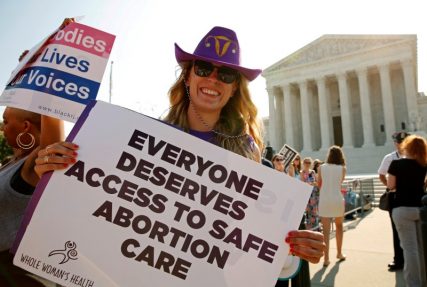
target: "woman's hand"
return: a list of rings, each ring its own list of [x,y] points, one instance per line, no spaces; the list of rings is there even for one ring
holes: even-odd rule
[[[73,18],[65,18],[62,23],[59,29],[61,29],[66,28],[64,27],[71,23],[75,22],[75,19]]]
[[[288,171],[288,175],[292,177],[296,176],[295,175],[295,168],[292,163],[289,165]]]
[[[44,173],[51,171],[65,169],[71,164],[75,163],[76,161],[78,145],[68,142],[60,142],[50,145],[43,149],[39,149],[38,156],[35,161],[36,165],[35,164],[34,170],[40,178]]]
[[[295,255],[312,263],[318,263],[323,255],[325,250],[326,246],[324,242],[324,238],[322,233],[308,230],[298,230],[289,232],[285,240],[290,246],[290,252]]]

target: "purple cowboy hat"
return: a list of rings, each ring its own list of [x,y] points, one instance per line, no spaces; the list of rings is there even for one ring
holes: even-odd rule
[[[251,69],[240,66],[240,49],[236,33],[232,30],[222,27],[217,26],[210,30],[199,43],[193,54],[188,53],[183,50],[175,43],[175,56],[178,63],[196,60],[202,60],[214,63],[222,66],[226,66],[237,70],[242,74],[250,81],[254,80],[263,70],[257,69]]]

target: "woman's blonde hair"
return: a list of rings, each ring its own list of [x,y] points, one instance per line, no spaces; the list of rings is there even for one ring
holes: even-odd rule
[[[411,135],[407,137],[406,137],[403,142],[401,146],[401,147],[405,154],[408,154],[416,160],[423,167],[427,165],[427,141],[423,137],[416,135]]]
[[[213,130],[219,133],[215,133],[215,140],[218,145],[228,150],[254,160],[258,158],[254,151],[247,136],[238,136],[244,134],[251,135],[261,151],[263,147],[263,143],[261,135],[261,128],[257,116],[257,109],[251,99],[248,87],[248,80],[242,76],[238,80],[238,87],[234,95],[222,109],[219,120],[213,128]],[[186,93],[185,82],[191,72],[192,66],[192,62],[185,62],[180,64],[182,70],[177,80],[169,90],[169,99],[171,107],[164,120],[169,123],[176,125],[184,129],[184,131],[189,131],[189,125],[187,115],[187,111],[190,103]]]

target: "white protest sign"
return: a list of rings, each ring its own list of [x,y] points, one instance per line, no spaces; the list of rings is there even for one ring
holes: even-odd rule
[[[242,286],[263,287],[274,286],[289,253],[289,245],[283,243],[288,231],[297,229],[311,192],[311,187],[291,177],[209,143],[159,121],[114,105],[94,101],[83,113],[68,138],[80,146],[77,162],[63,171],[44,176],[38,186],[20,231],[26,230],[15,256],[14,264],[29,271],[65,286],[126,286],[151,287],[159,286],[193,287]]]
[[[279,153],[283,158],[284,170],[287,171],[289,167],[289,166],[294,160],[298,153],[297,151],[288,145],[287,144],[283,144],[285,145],[280,149]]]
[[[23,109],[73,122],[76,122],[88,102],[96,98],[114,41],[116,36],[73,21],[61,29],[57,30],[36,46],[27,54],[12,73],[7,85],[0,98],[0,105],[5,105]]]

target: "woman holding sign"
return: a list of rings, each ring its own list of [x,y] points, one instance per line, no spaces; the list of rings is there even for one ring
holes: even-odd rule
[[[34,170],[35,160],[39,149],[48,145],[61,139],[63,135],[62,128],[62,121],[23,110],[9,107],[7,107],[3,115],[3,123],[2,130],[7,142],[15,151],[11,160],[0,168],[0,224],[1,228],[0,237],[0,286],[46,286],[28,276],[26,271],[14,266],[12,262],[13,255],[9,252],[21,222],[24,213],[39,178]]]
[[[47,147],[47,146],[64,138],[63,122],[60,120],[21,109],[11,107],[7,107],[3,114],[3,124],[1,128],[8,145],[13,148],[14,153],[11,159],[5,164],[0,167],[0,264],[0,286],[56,286],[56,284],[29,273],[13,265],[13,255],[9,250],[12,246],[19,228],[28,203],[40,178],[34,169],[35,163],[39,150]],[[74,21],[73,19],[65,19],[60,27],[62,27]],[[27,55],[28,49],[19,56],[19,62]]]
[[[221,27],[214,27],[200,42],[193,54],[183,51],[179,46],[175,44],[175,56],[182,70],[177,80],[169,92],[171,107],[164,121],[181,129],[199,138],[250,159],[260,162],[261,158],[260,149],[263,146],[257,119],[257,110],[251,99],[247,84],[260,74],[262,70],[245,68],[240,65],[240,52],[237,37],[234,31]],[[308,231],[291,231],[286,239],[294,254],[311,262],[317,263],[323,254],[324,246],[322,234]],[[51,146],[48,150],[40,150],[36,170],[39,176],[48,171],[63,169],[76,160],[76,146],[71,143],[59,143]],[[49,164],[45,162],[45,157],[49,157]]]

